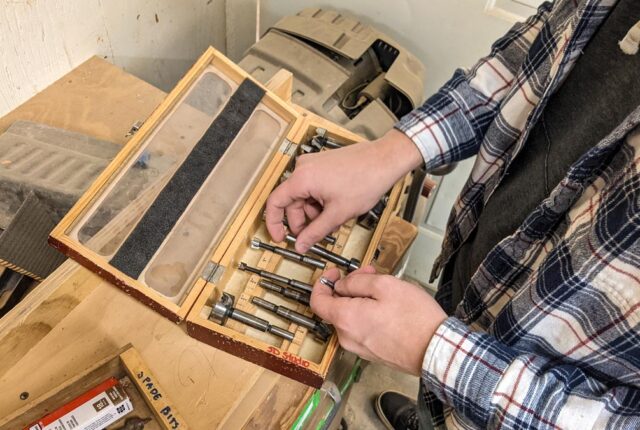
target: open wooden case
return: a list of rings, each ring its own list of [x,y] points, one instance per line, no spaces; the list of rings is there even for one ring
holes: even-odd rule
[[[308,307],[265,290],[257,284],[259,277],[238,269],[239,262],[312,284],[322,272],[282,258],[268,251],[252,249],[249,242],[255,237],[271,242],[263,221],[264,207],[269,194],[293,165],[301,144],[307,143],[321,127],[335,141],[345,145],[360,140],[358,136],[283,101],[254,80],[213,48],[209,48],[49,236],[53,246],[176,323],[186,319],[188,333],[199,340],[309,385],[320,387],[338,346],[335,334],[326,342],[319,341],[304,328],[254,306],[250,299],[257,296],[307,315],[312,315]],[[366,229],[352,220],[335,232],[336,243],[327,248],[340,255],[369,263],[373,258],[391,211],[385,209],[374,229]],[[235,297],[234,307],[268,321],[272,324],[295,334],[291,342],[231,320],[221,325],[209,319],[212,308],[225,292]],[[399,183],[388,195],[388,208],[394,207],[402,189]]]
[[[125,426],[126,420],[131,418],[143,420],[145,429],[154,430],[187,430],[189,426],[140,355],[136,349],[129,344],[117,354],[106,358],[76,375],[72,375],[66,382],[33,400],[29,400],[26,405],[9,416],[0,418],[0,430],[38,429],[39,425],[29,426],[48,414],[68,404],[76,398],[109,378],[116,378],[131,402],[132,411],[117,422],[108,426],[106,430],[129,428]],[[61,426],[56,428],[69,428],[61,422]]]

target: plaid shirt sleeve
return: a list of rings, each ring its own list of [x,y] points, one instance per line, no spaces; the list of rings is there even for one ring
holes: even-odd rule
[[[504,36],[493,44],[490,55],[481,59],[470,71],[458,69],[447,83],[420,107],[406,115],[396,124],[395,128],[406,134],[417,146],[421,152],[428,170],[473,156],[478,152],[481,142],[489,125],[499,112],[500,104],[511,88],[514,76],[521,67],[534,40],[548,18],[552,5],[545,2],[538,10],[537,14],[529,18],[526,22],[517,24]]]
[[[578,366],[556,363],[546,358],[528,353],[522,354],[496,340],[493,336],[475,332],[452,316],[440,326],[429,344],[423,361],[422,380],[428,390],[479,427],[513,429],[529,428],[546,429],[636,428],[636,419],[640,411],[640,390],[610,381],[600,381],[587,376]]]

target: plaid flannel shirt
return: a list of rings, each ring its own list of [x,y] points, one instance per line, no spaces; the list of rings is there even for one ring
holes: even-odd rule
[[[437,330],[425,353],[421,382],[435,426],[454,428],[616,428],[640,428],[640,134],[633,131],[640,122],[640,107],[609,135],[572,165],[565,178],[512,235],[502,240],[488,255],[471,280],[461,304]],[[452,211],[437,267],[445,264],[474,229],[481,209],[499,183],[511,160],[518,154],[551,94],[561,85],[585,46],[616,1],[560,0],[542,5],[535,16],[519,24],[494,44],[492,52],[469,71],[458,70],[444,87],[419,108],[402,119],[396,127],[410,137],[419,148],[429,169],[477,155],[471,175]],[[443,277],[437,297],[447,307],[449,281]]]

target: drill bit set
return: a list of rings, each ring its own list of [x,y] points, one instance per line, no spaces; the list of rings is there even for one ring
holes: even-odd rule
[[[341,134],[329,128],[314,127],[305,129],[302,141],[287,163],[283,163],[279,173],[273,175],[270,184],[264,188],[264,199],[255,208],[227,252],[228,257],[220,262],[224,269],[209,277],[215,285],[205,287],[202,297],[194,306],[201,316],[196,322],[188,318],[189,332],[206,342],[298,380],[316,386],[324,379],[331,360],[339,346],[332,326],[313,315],[310,304],[314,283],[318,280],[329,288],[334,288],[333,283],[321,277],[322,273],[333,267],[340,269],[344,276],[369,263],[376,253],[382,231],[388,222],[387,211],[394,206],[401,187],[386,196],[367,214],[359,219],[350,220],[302,253],[295,251],[296,238],[285,217],[282,221],[288,232],[280,243],[271,241],[266,228],[264,211],[268,194],[292,173],[298,155],[336,149],[342,146]]]
[[[308,143],[301,144],[301,151],[306,154],[308,153],[319,152],[323,150],[330,149],[336,149],[340,148],[344,146],[344,144],[339,142],[335,139],[331,138],[327,135],[327,130],[323,128],[316,128],[315,133],[311,138]]]
[[[320,245],[312,245],[307,254],[302,254],[286,247],[275,245],[255,237],[249,241],[251,249],[269,252],[289,261],[294,262],[312,270],[325,271],[330,263],[349,273],[357,269],[362,265],[358,259],[344,257]],[[313,286],[309,283],[284,276],[240,262],[237,267],[240,271],[249,273],[260,277],[257,283],[265,292],[270,292],[297,305],[302,305],[308,309]],[[209,319],[223,325],[230,319],[241,323],[259,331],[266,332],[288,341],[293,341],[295,333],[272,324],[267,320],[251,314],[234,306],[235,298],[232,294],[224,292],[212,308]],[[331,327],[325,323],[309,316],[298,310],[274,303],[258,295],[250,296],[250,303],[256,307],[278,316],[289,322],[305,328],[314,335],[315,340],[326,342],[333,332]],[[342,144],[328,137],[325,129],[318,128],[308,142],[300,145],[301,153],[319,152],[323,150],[341,148]],[[323,242],[330,246],[336,245],[337,239],[332,235],[328,235],[323,238]],[[288,232],[285,238],[286,244],[295,245],[296,237]],[[281,176],[280,182],[288,178],[290,171],[285,170]],[[282,222],[289,228],[286,218]]]
[[[360,262],[354,258],[348,259],[318,245],[311,246],[309,252],[321,258],[302,254],[289,249],[264,242],[258,238],[253,238],[250,243],[251,249],[268,251],[285,259],[305,266],[315,270],[325,270],[329,262],[349,272],[360,268]],[[281,297],[308,307],[313,286],[305,282],[280,275],[272,272],[247,265],[244,261],[238,265],[238,270],[259,276],[258,285],[266,291],[272,292]],[[267,332],[286,340],[293,341],[294,333],[271,324],[266,320],[250,314],[234,307],[235,297],[228,293],[223,293],[221,298],[213,307],[209,319],[223,325],[230,319],[240,322],[260,331]],[[326,342],[332,334],[332,329],[326,324],[288,307],[276,304],[258,296],[252,296],[250,300],[253,305],[277,315],[290,322],[306,328],[313,333],[315,339],[322,342]],[[296,238],[290,234],[286,234],[287,243],[295,244]],[[325,241],[335,243],[336,239],[332,236],[326,236]]]

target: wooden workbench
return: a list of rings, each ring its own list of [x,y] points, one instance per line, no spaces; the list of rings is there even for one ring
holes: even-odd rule
[[[281,428],[292,421],[310,391],[307,387],[204,344],[186,335],[183,327],[172,323],[73,262],[68,260],[0,321],[0,418],[8,415],[101,359],[114,354],[128,342],[134,345],[191,427],[196,430],[219,428]],[[92,58],[0,120],[0,133],[17,119],[36,121],[122,144],[126,141],[125,135],[135,121],[144,120],[164,97],[163,92],[98,58]],[[30,393],[26,400],[20,399],[23,392]]]

